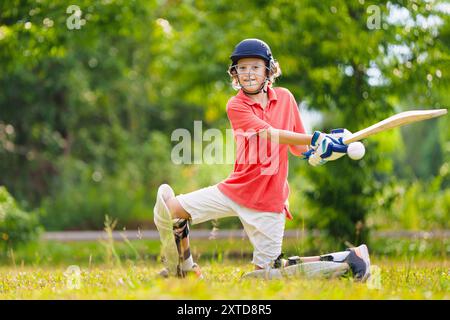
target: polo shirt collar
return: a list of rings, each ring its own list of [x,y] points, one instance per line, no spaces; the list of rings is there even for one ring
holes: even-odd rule
[[[242,89],[240,89],[237,95],[237,97],[247,104],[251,106],[258,104],[258,103],[253,100],[244,93]],[[271,101],[275,101],[277,100],[277,96],[275,90],[269,86],[268,87],[268,94],[269,104]]]

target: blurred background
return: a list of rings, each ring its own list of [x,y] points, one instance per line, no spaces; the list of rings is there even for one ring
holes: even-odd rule
[[[450,104],[450,1],[369,1],[257,0],[244,2],[219,0],[212,1],[116,0],[88,1],[13,0],[0,2],[0,240],[4,249],[35,239],[42,231],[81,230],[103,230],[106,215],[117,221],[116,229],[153,229],[153,208],[157,187],[162,183],[169,183],[178,195],[220,182],[231,172],[233,164],[200,164],[178,165],[171,162],[171,133],[179,127],[193,132],[195,119],[203,121],[203,129],[218,128],[224,132],[230,127],[225,110],[227,100],[235,94],[226,72],[233,47],[244,38],[260,38],[268,43],[283,72],[275,85],[288,88],[295,95],[308,132],[343,127],[356,131],[401,111],[417,109],[447,108]],[[370,241],[373,231],[432,231],[449,229],[450,195],[450,118],[445,116],[374,136],[364,141],[367,155],[360,161],[343,159],[315,169],[299,158],[290,155],[290,208],[295,220],[287,222],[287,229],[321,231],[324,240],[315,247],[340,246]],[[242,228],[238,219],[225,219],[206,223],[193,229],[223,229]],[[446,241],[439,251],[448,254],[450,247]]]

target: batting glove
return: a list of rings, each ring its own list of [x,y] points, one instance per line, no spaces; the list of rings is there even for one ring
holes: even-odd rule
[[[344,132],[343,129],[336,129],[331,132],[331,134],[325,134],[319,131],[315,131],[312,138],[311,145],[311,149],[303,154],[308,161],[310,165],[315,166],[322,165],[329,161],[335,160],[341,157],[346,154],[347,150],[347,146],[342,142]]]

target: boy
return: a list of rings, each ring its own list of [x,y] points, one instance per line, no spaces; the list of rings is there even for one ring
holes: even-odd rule
[[[166,275],[175,274],[182,276],[189,272],[195,273],[198,277],[202,277],[199,266],[193,261],[189,248],[189,230],[188,221],[194,224],[230,216],[238,216],[254,248],[253,262],[256,270],[286,266],[288,262],[281,259],[282,240],[284,232],[285,218],[292,219],[287,204],[289,189],[287,180],[288,170],[288,151],[297,156],[305,155],[311,165],[320,165],[343,156],[343,143],[339,139],[349,132],[328,135],[317,131],[312,135],[305,133],[295,98],[286,88],[272,88],[272,84],[281,73],[279,64],[272,56],[269,46],[263,41],[256,39],[247,39],[240,42],[235,48],[231,56],[231,64],[228,71],[234,88],[239,90],[238,94],[230,99],[227,104],[227,114],[231,124],[236,144],[236,159],[233,172],[223,181],[215,185],[186,194],[175,195],[172,189],[166,184],[160,186],[154,211],[154,221],[160,233],[166,267],[161,274]],[[320,256],[299,258],[299,262],[328,261],[348,263],[356,279],[364,282],[369,276],[370,261],[367,247],[364,245],[343,251]]]

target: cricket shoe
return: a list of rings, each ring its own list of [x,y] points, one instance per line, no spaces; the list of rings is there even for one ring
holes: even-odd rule
[[[191,269],[187,270],[178,270],[177,275],[178,278],[183,278],[192,276],[198,279],[204,279],[201,269],[197,263],[194,263]],[[167,268],[163,268],[158,274],[159,276],[164,278],[168,278],[170,274]]]
[[[360,245],[360,246],[352,248],[348,248],[347,251],[351,251],[347,257],[344,262],[346,262],[350,267],[354,276],[355,280],[362,282],[365,282],[370,276],[370,260],[368,248],[365,244]]]

